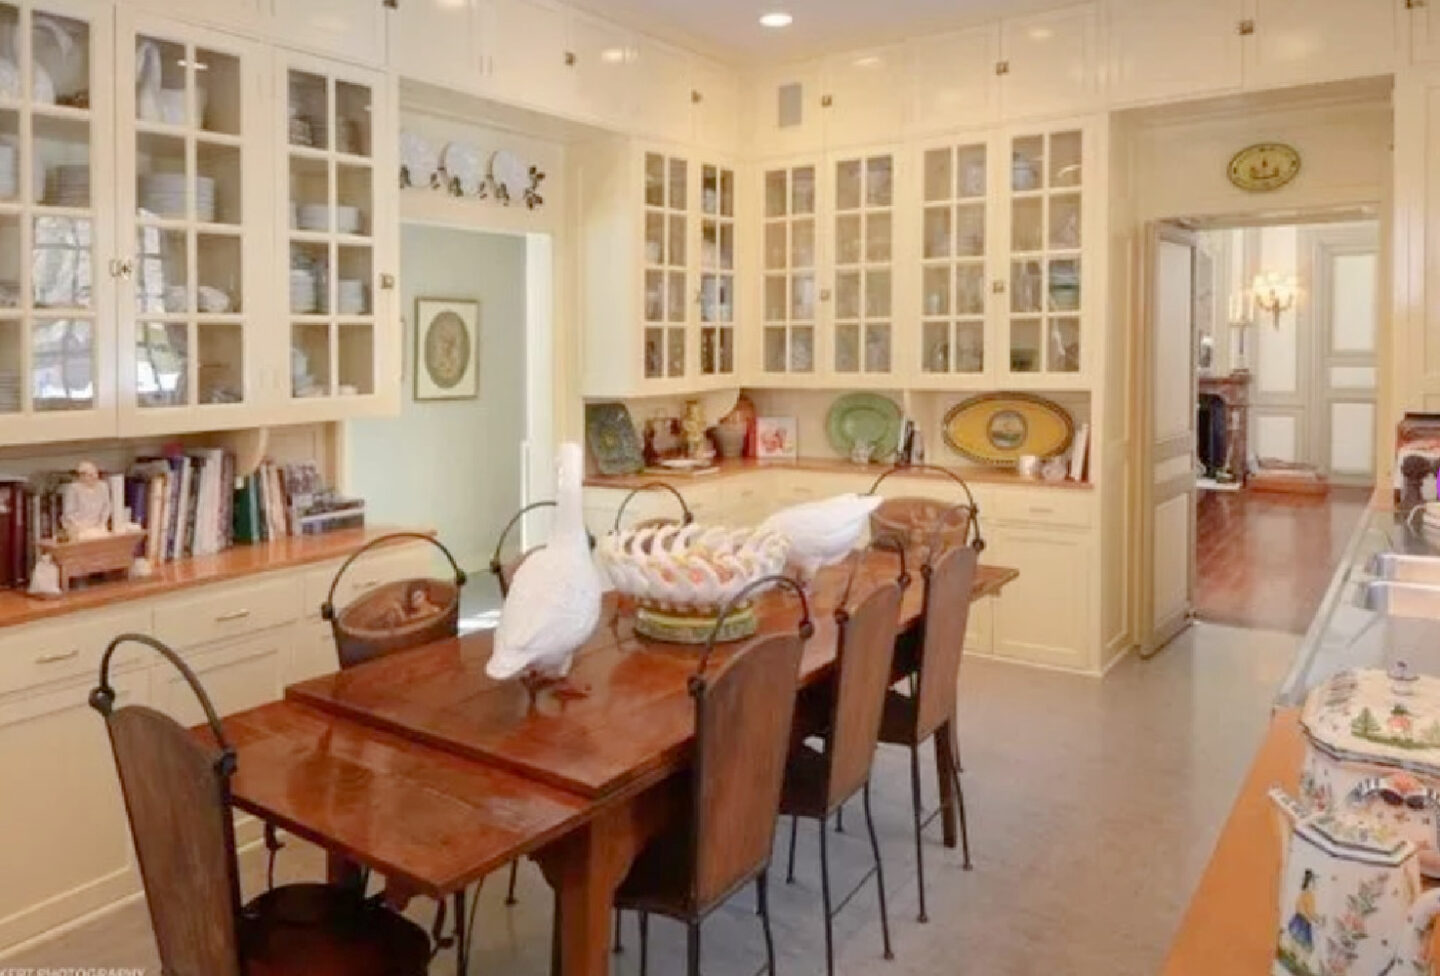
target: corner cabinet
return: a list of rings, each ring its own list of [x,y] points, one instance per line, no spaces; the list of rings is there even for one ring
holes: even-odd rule
[[[736,291],[739,178],[735,166],[673,147],[643,146],[628,140],[613,140],[584,148],[576,165],[583,210],[581,226],[581,298],[584,322],[584,396],[621,397],[690,392],[736,385],[739,341]]]

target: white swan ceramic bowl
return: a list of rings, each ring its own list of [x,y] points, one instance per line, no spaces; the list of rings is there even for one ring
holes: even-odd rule
[[[602,571],[616,590],[634,600],[637,607],[635,631],[643,636],[672,643],[703,644],[715,629],[720,610],[752,582],[784,570],[790,546],[788,537],[780,533],[712,526],[667,524],[641,527],[605,536],[597,546],[596,559]],[[735,608],[722,624],[716,641],[736,641],[754,633],[759,625],[752,602],[748,600]]]

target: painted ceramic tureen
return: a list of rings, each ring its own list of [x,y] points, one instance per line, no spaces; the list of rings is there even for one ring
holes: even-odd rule
[[[707,526],[669,524],[643,527],[606,536],[597,546],[596,560],[617,591],[636,600],[636,631],[645,636],[678,643],[704,643],[714,628],[719,610],[753,580],[784,571],[790,543],[784,533]],[[717,640],[737,640],[754,633],[758,625],[753,606],[746,604],[727,617]]]
[[[1421,871],[1432,877],[1440,876],[1440,856],[1437,852],[1437,819],[1440,815],[1440,678],[1415,674],[1399,663],[1391,671],[1359,670],[1338,672],[1310,693],[1300,720],[1309,744],[1300,784],[1302,803],[1312,811],[1344,809],[1366,814],[1374,821],[1392,826],[1419,849]]]

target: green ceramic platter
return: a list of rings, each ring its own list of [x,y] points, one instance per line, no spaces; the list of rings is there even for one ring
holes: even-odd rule
[[[864,441],[872,444],[872,457],[876,460],[886,460],[897,451],[902,417],[900,409],[892,400],[878,394],[855,392],[840,397],[832,404],[827,417],[827,433],[832,447],[839,453],[848,457],[856,441]]]

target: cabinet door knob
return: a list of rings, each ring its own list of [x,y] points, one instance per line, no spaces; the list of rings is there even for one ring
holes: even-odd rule
[[[1428,3],[1428,0],[1406,0],[1406,9],[1421,9],[1427,7]]]
[[[382,273],[380,276],[380,286],[382,290],[393,290],[396,284],[395,275],[388,273]]]
[[[116,259],[112,258],[109,262],[109,271],[112,277],[118,279],[127,280],[132,276],[134,265],[133,261],[126,259]]]
[[[1252,19],[1244,19],[1238,22],[1237,29],[1238,34],[1242,36],[1250,36],[1254,34],[1256,29],[1256,22]]]
[[[399,9],[399,0],[382,0],[382,5],[388,9]]]
[[[999,279],[995,279],[991,285],[991,290],[993,294],[1004,294],[1006,291],[1006,281]]]
[[[575,53],[571,51],[566,51],[564,54],[564,64],[568,67],[574,67],[577,61],[577,57]]]
[[[703,102],[704,98],[703,93],[693,88],[690,95],[691,104],[699,104]]]
[[[821,106],[825,108],[830,108],[833,104],[833,96],[829,94],[821,95],[820,102]]]
[[[998,76],[1004,76],[1010,74],[1010,62],[1007,60],[1001,60],[996,62],[995,67],[995,74]]]

